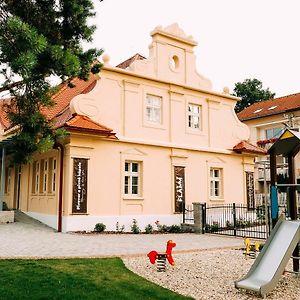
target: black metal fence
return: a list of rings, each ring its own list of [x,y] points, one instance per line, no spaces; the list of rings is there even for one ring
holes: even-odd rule
[[[212,233],[235,236],[248,237],[263,239],[267,238],[267,232],[269,231],[270,225],[266,223],[265,212],[265,208],[262,206],[258,207],[253,210],[249,210],[246,205],[238,204],[234,203],[230,204],[206,206],[206,212],[204,228],[206,233]]]
[[[250,210],[246,205],[233,203],[231,204],[210,205],[202,204],[201,205],[203,209],[200,210],[202,223],[201,225],[203,233],[209,233],[234,236],[247,237],[261,239],[266,239],[268,236],[272,227],[271,222],[271,211],[269,205],[267,209],[267,215],[265,205],[262,205]],[[194,223],[194,210],[192,206],[186,206],[183,215],[183,223],[192,224]],[[279,206],[279,215],[284,214],[288,220],[288,211],[287,206]]]

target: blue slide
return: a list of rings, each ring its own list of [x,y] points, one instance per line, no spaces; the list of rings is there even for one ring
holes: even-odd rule
[[[300,240],[300,221],[287,221],[280,218],[271,233],[271,234],[262,250],[259,254],[247,275],[240,280],[235,282],[235,287],[250,290],[258,293],[263,297],[274,289],[280,278],[297,244]]]

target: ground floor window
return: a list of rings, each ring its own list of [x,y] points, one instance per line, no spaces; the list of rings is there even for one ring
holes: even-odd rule
[[[210,168],[210,197],[215,198],[221,198],[222,194],[222,169],[218,168]]]
[[[124,194],[127,195],[136,196],[140,196],[141,192],[141,162],[125,161],[124,172]]]

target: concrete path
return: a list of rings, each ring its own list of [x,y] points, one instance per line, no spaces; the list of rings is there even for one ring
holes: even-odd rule
[[[206,235],[192,234],[107,234],[88,235],[69,233],[59,233],[35,220],[32,219],[21,213],[17,213],[17,222],[8,224],[0,224],[0,258],[5,258],[38,257],[42,258],[49,257],[102,257],[117,256],[140,255],[146,255],[150,250],[165,251],[166,242],[171,239],[178,245],[174,249],[174,253],[179,252],[218,248],[222,248],[243,247],[243,239],[231,237],[205,234]]]

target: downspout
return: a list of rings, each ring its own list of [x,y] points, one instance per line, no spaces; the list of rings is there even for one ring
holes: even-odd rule
[[[3,209],[4,197],[5,181],[5,153],[6,151],[5,146],[3,146],[2,151],[2,155],[1,172],[1,187],[0,202],[0,211],[4,210]]]
[[[61,144],[57,142],[56,143],[54,148],[59,149],[60,151],[60,165],[59,184],[59,190],[58,209],[58,232],[62,232],[62,215],[63,197],[63,178],[64,168],[63,170],[64,164],[64,146]]]

